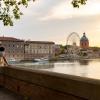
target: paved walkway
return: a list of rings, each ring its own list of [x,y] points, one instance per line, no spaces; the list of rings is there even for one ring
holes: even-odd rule
[[[25,100],[23,98],[9,91],[5,89],[0,87],[0,100]]]

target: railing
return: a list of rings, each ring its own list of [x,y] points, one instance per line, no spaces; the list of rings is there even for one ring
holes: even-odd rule
[[[3,86],[8,89],[16,93],[29,97],[33,100],[100,100],[100,80],[85,78],[82,77],[69,75],[56,73],[52,72],[50,72],[39,70],[31,70],[27,69],[27,70],[22,68],[6,67],[2,67],[4,68],[0,68],[0,85]]]

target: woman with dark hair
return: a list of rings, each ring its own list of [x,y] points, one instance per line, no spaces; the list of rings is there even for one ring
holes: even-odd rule
[[[5,48],[4,47],[0,47],[0,66],[8,66],[8,64],[5,57],[4,58],[4,54]]]

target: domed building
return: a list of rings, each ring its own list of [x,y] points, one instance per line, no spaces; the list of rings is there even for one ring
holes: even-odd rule
[[[80,40],[80,45],[81,49],[88,49],[89,47],[89,42],[88,38],[87,38],[85,33],[83,33],[83,35]]]

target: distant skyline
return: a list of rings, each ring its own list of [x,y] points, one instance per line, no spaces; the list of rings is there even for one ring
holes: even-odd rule
[[[21,8],[24,14],[21,18],[20,20],[14,22],[14,26],[12,27],[7,27],[3,26],[2,22],[0,22],[0,36],[7,36],[14,37],[27,40],[40,41],[53,41],[57,44],[66,44],[66,39],[68,35],[72,32],[77,32],[80,36],[80,38],[83,34],[83,32],[86,32],[86,36],[88,37],[91,46],[99,46],[100,48],[100,19],[100,0],[88,0],[87,5],[83,6],[82,5],[79,9],[77,8],[73,8],[71,4],[71,1],[73,0],[36,0],[33,4],[31,1],[28,8]]]

